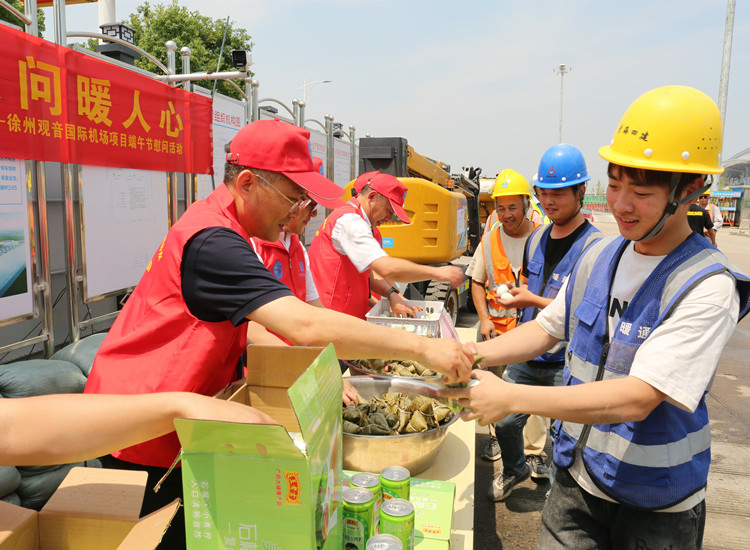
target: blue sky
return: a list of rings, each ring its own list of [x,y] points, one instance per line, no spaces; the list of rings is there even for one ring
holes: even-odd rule
[[[562,62],[573,68],[564,84],[563,140],[582,149],[594,184],[606,181],[605,164],[596,151],[609,142],[625,109],[639,95],[660,85],[677,84],[695,86],[717,100],[726,13],[726,0],[526,0],[520,1],[368,0],[180,0],[181,4],[213,18],[227,18],[248,31],[255,45],[252,52],[261,97],[272,97],[288,103],[301,96],[302,81],[332,80],[311,89],[307,117],[322,120],[327,113],[346,126],[355,125],[358,135],[404,136],[419,153],[450,163],[455,173],[464,165],[482,166],[485,175],[493,175],[505,168],[514,168],[530,179],[544,150],[558,141],[560,78],[552,70]],[[750,2],[738,1],[736,9],[724,147],[724,159],[750,146],[750,101],[750,51]],[[67,30],[97,30],[97,4],[68,6]],[[118,0],[117,20],[125,19],[142,1]],[[47,9],[49,26],[51,39],[51,9]]]

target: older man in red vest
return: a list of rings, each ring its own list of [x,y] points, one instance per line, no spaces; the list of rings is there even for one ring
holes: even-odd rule
[[[354,189],[356,194],[346,205],[336,209],[327,218],[314,237],[310,250],[311,269],[322,303],[326,307],[364,319],[369,307],[370,291],[389,299],[392,312],[396,315],[414,317],[414,311],[400,295],[395,285],[396,281],[404,283],[426,280],[448,281],[454,289],[464,281],[463,270],[454,266],[436,266],[422,265],[403,259],[391,257],[384,251],[378,226],[393,219],[394,214],[403,222],[410,223],[410,219],[403,207],[407,189],[396,177],[376,171],[362,174],[355,182]]]

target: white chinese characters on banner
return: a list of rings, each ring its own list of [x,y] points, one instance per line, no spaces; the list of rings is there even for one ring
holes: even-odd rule
[[[27,196],[25,163],[21,160],[0,157],[0,313],[0,321],[33,314],[34,306],[32,288],[30,223]]]

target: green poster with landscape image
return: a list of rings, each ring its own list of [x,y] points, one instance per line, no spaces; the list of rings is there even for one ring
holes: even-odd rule
[[[34,310],[33,299],[31,291],[31,272],[30,225],[26,186],[26,173],[24,160],[0,158],[0,302],[1,320],[32,314]]]

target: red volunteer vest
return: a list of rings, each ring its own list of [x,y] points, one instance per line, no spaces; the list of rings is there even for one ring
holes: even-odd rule
[[[210,227],[228,227],[250,241],[249,237],[238,223],[232,195],[223,183],[207,199],[194,203],[171,229],[155,254],[140,281],[113,325],[97,354],[84,393],[115,394],[136,394],[173,391],[187,391],[212,396],[234,379],[238,362],[245,348],[247,326],[234,327],[231,322],[203,322],[190,313],[182,295],[180,269],[184,245],[196,233]],[[179,452],[180,447],[176,433],[171,434],[112,453],[118,459],[142,465],[169,467]]]
[[[348,257],[335,250],[332,240],[332,233],[338,219],[345,214],[356,213],[366,220],[366,216],[358,203],[349,202],[331,213],[317,231],[309,250],[309,256],[312,275],[323,305],[327,308],[352,315],[364,320],[369,308],[368,302],[370,294],[369,281],[369,269],[360,274]],[[378,229],[373,227],[373,235],[382,246],[382,238]]]
[[[306,301],[306,269],[304,248],[297,234],[292,234],[290,240],[289,252],[280,240],[273,242],[265,241],[253,236],[252,242],[265,267],[292,291],[295,296],[302,301]],[[268,330],[289,345],[292,345],[290,341],[278,333]]]
[[[304,248],[297,234],[291,234],[290,247],[288,251],[280,241],[270,242],[253,237],[252,241],[264,265],[274,276],[288,287],[299,300],[306,301],[306,273]]]

